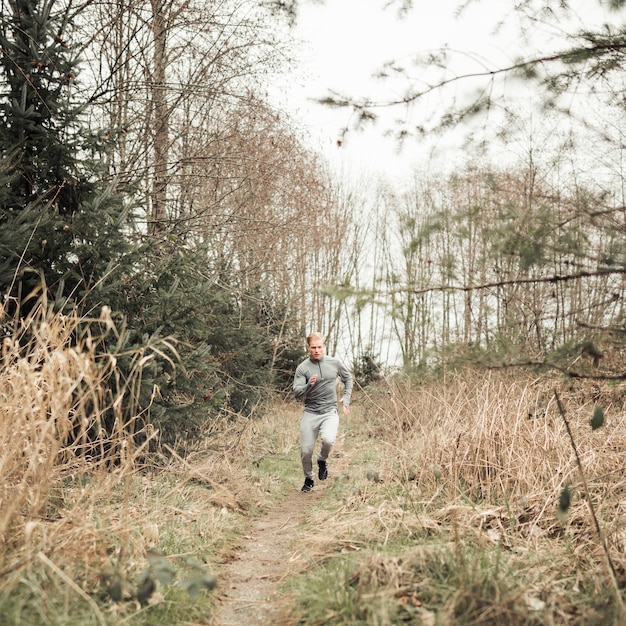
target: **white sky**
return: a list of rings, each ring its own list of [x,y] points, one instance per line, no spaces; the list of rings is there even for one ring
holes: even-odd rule
[[[371,75],[388,60],[406,61],[415,55],[438,50],[446,45],[455,51],[453,67],[456,74],[494,70],[513,63],[520,56],[528,57],[534,54],[533,46],[542,54],[568,46],[564,38],[557,40],[559,26],[548,27],[539,23],[527,34],[533,41],[532,45],[522,40],[513,8],[517,0],[477,0],[459,17],[454,15],[461,0],[415,0],[416,9],[405,20],[398,20],[393,10],[382,10],[388,0],[327,0],[321,5],[309,0],[302,0],[299,24],[295,36],[305,42],[301,48],[302,77],[296,78],[283,95],[286,109],[304,125],[334,166],[356,179],[381,174],[402,178],[427,168],[438,174],[440,162],[450,167],[476,159],[459,149],[463,139],[446,140],[434,135],[418,140],[409,139],[399,155],[394,142],[381,136],[385,121],[364,133],[350,132],[340,149],[336,144],[343,127],[349,123],[350,111],[339,111],[311,103],[310,99],[322,97],[331,89],[354,96],[365,95],[386,99],[400,96],[407,83],[400,79],[394,87],[386,83],[381,87]],[[422,100],[413,112],[416,120],[448,105],[468,87],[463,81],[444,91],[437,91]],[[600,25],[608,17],[595,0],[572,0],[585,16],[562,32],[572,32]],[[516,92],[528,103],[534,98],[530,86],[516,86]],[[543,125],[546,135],[558,135],[543,116],[537,116],[537,126]],[[429,156],[434,145],[444,154],[441,161],[430,163]],[[511,20],[506,28],[495,32],[496,24],[506,16]],[[502,156],[509,150],[514,159],[516,146],[499,147]],[[396,108],[385,120],[390,121],[404,112]],[[390,353],[382,356],[391,363],[397,362],[398,357]],[[428,81],[432,76],[417,75],[414,79]],[[391,339],[388,348],[392,353],[395,345]],[[506,84],[507,96],[512,87],[510,81]],[[611,18],[615,23],[621,20],[612,13]],[[349,348],[339,352],[348,355]]]
[[[490,68],[497,63],[512,61],[512,57],[488,32],[493,25],[480,16],[493,14],[493,6],[502,6],[502,0],[485,0],[465,13],[461,20],[454,17],[459,0],[440,0],[428,3],[424,10],[416,9],[402,21],[392,9],[383,10],[384,0],[326,0],[322,5],[306,2],[302,3],[297,37],[310,42],[308,48],[303,45],[301,60],[308,79],[291,92],[296,101],[302,101],[302,116],[308,123],[312,133],[319,136],[321,145],[339,165],[347,168],[392,170],[404,173],[411,169],[414,158],[424,158],[424,145],[406,145],[400,157],[397,153],[397,147],[391,139],[381,140],[385,121],[363,134],[352,132],[346,136],[341,149],[336,150],[336,141],[342,129],[350,120],[350,111],[339,111],[307,103],[305,99],[323,96],[330,90],[356,95],[365,94],[383,99],[401,96],[407,84],[404,80],[398,81],[395,87],[386,81],[384,85],[371,76],[386,61],[406,62],[415,54],[438,50],[445,44],[460,51],[474,50],[466,56],[459,54],[455,60],[459,73],[465,70],[475,71],[485,67],[482,58],[489,59]],[[436,93],[423,100],[421,107],[442,107],[441,94]],[[388,123],[405,112],[397,108],[391,112],[379,111]]]
[[[385,125],[384,121],[365,133],[348,133],[340,149],[335,146],[343,128],[350,120],[349,110],[339,111],[313,104],[310,99],[323,96],[331,89],[352,95],[378,96],[382,98],[400,97],[407,83],[401,79],[394,85],[378,83],[371,75],[386,61],[406,61],[416,54],[437,50],[446,44],[456,51],[453,68],[457,74],[495,69],[512,62],[521,54],[527,55],[532,51],[520,38],[512,8],[513,2],[505,0],[477,0],[459,17],[455,16],[460,0],[415,1],[415,9],[405,19],[399,20],[393,9],[384,9],[386,0],[326,0],[320,4],[303,0],[295,37],[304,41],[301,47],[302,78],[294,81],[286,96],[289,108],[317,139],[321,148],[337,166],[345,170],[397,172],[404,176],[416,163],[425,161],[432,148],[441,138],[408,142],[399,156],[395,142],[381,137]],[[419,108],[412,113],[417,117],[444,107],[468,85],[461,81],[446,92],[436,92],[420,101]],[[601,11],[596,0],[574,0],[587,15],[577,25],[588,27],[605,19],[607,14]],[[558,33],[554,26],[548,30],[537,24],[535,36],[542,53],[560,46],[549,39]],[[513,20],[509,27],[496,33],[494,29],[508,11]],[[405,112],[397,108],[383,116],[388,123]],[[453,150],[447,142],[444,149]]]

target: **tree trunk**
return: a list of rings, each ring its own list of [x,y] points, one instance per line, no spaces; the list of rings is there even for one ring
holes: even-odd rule
[[[154,116],[153,169],[153,176],[151,194],[151,207],[148,228],[149,234],[156,235],[164,230],[165,225],[168,178],[169,137],[169,113],[167,103],[166,69],[167,63],[167,26],[165,14],[165,0],[151,0],[153,20],[153,63],[151,87],[152,111]]]

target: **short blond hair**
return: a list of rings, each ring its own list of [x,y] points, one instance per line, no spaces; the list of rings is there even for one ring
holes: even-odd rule
[[[322,333],[318,332],[312,332],[306,337],[307,347],[309,344],[310,346],[313,341],[317,340],[321,340],[324,345],[325,345],[325,339]]]

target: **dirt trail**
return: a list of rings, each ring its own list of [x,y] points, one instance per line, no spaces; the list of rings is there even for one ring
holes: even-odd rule
[[[235,548],[233,559],[222,566],[219,576],[218,603],[212,626],[277,626],[285,621],[279,619],[285,616],[290,602],[280,594],[279,587],[288,577],[306,568],[310,563],[306,562],[307,556],[301,552],[299,542],[307,513],[326,489],[332,485],[333,477],[338,476],[349,460],[344,454],[342,442],[338,441],[331,455],[330,466],[331,475],[328,481],[321,482],[316,479],[314,490],[309,493],[301,493],[299,484],[287,498],[251,524],[240,545]]]
[[[241,544],[237,549],[233,560],[225,564],[221,569],[218,608],[213,622],[214,626],[251,626],[275,624],[279,615],[285,608],[284,600],[278,590],[279,585],[295,570],[294,561],[302,557],[298,551],[298,532],[305,519],[307,510],[319,497],[322,488],[316,485],[315,490],[307,494],[296,491],[285,501],[269,511],[251,525]]]

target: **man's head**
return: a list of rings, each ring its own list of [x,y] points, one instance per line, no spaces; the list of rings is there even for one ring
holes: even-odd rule
[[[310,334],[307,338],[307,349],[310,356],[313,360],[320,360],[324,356],[325,350],[325,341],[322,333],[315,332]]]

